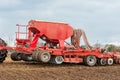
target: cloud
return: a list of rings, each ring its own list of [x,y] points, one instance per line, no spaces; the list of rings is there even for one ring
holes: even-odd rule
[[[6,6],[10,6],[10,8],[12,4],[13,5],[17,5],[21,3],[21,0],[11,0],[13,1],[5,0],[1,0],[0,5],[0,6],[4,6],[2,7]],[[10,5],[10,4],[11,4],[11,5]]]
[[[12,1],[6,0],[1,0],[0,7],[0,29],[1,33],[0,37],[5,37],[1,35],[3,34],[7,36],[11,36],[9,35],[15,36],[15,33],[17,29],[15,26],[18,23],[23,24],[27,24],[29,20],[33,19],[37,19],[50,21],[63,22],[68,23],[75,28],[81,28],[85,30],[87,34],[89,41],[93,44],[98,40],[102,43],[107,42],[109,39],[110,41],[114,39],[120,41],[117,37],[120,37],[119,32],[120,27],[119,29],[120,22],[119,24],[120,18],[120,1],[118,0],[77,0],[10,0]],[[112,37],[114,38],[111,38]]]
[[[21,5],[22,1],[21,3],[21,0],[10,0],[12,1],[6,0],[1,0],[0,3],[0,10],[6,12],[13,10],[15,10],[17,6],[18,8],[20,4]]]

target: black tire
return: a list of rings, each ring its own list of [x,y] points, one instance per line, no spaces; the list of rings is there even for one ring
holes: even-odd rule
[[[95,56],[89,55],[91,56],[86,56],[84,59],[84,63],[88,66],[95,66],[97,62],[97,58]]]
[[[101,58],[100,60],[99,58],[99,65],[103,66],[107,65],[107,60]]]
[[[38,54],[38,58],[37,56],[38,61],[45,63],[48,63],[49,62],[51,58],[51,54],[47,51],[40,51]]]
[[[33,59],[31,54],[23,54],[22,56],[22,60],[25,61],[32,61]]]
[[[8,54],[7,50],[0,50],[0,63],[2,63],[5,59],[7,56],[7,52]],[[7,46],[7,44],[4,40],[0,38],[0,46]]]
[[[22,58],[22,54],[20,53],[13,52],[15,53],[11,53],[11,59],[14,61],[20,61]]]
[[[63,57],[61,56],[52,56],[50,62],[50,63],[55,64],[62,64],[63,62]]]
[[[7,50],[0,50],[0,63],[2,63],[5,59],[7,56]]]
[[[7,57],[7,50],[0,50],[0,58],[4,58]]]

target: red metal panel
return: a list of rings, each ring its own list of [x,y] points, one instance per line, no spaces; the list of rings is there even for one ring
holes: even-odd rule
[[[81,58],[64,58],[64,62],[68,62],[75,63],[79,63],[83,62],[83,59]]]
[[[30,28],[28,29],[34,33],[39,32],[40,32],[40,33],[45,35],[48,39],[63,40],[64,40],[73,35],[73,28],[67,24],[62,23],[48,22],[38,21],[32,20],[29,22]]]

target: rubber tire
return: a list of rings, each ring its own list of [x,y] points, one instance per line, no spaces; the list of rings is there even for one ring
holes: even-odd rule
[[[84,63],[88,66],[95,66],[97,62],[97,58],[94,56],[93,55],[88,55],[90,56],[86,56],[84,59]],[[91,61],[91,59],[92,59],[92,60]]]
[[[101,58],[99,61],[99,63],[102,67],[103,66],[107,65],[107,61],[103,61],[105,60]]]
[[[63,57],[61,56],[52,56],[50,62],[50,63],[55,64],[62,64],[63,62]],[[61,61],[60,62],[56,60],[58,59],[59,57]]]
[[[7,50],[0,50],[0,58],[4,58],[7,57]]]
[[[114,62],[113,58],[108,58],[107,60],[107,64],[110,66],[114,64]]]
[[[49,62],[51,58],[51,54],[47,51],[40,51],[38,54],[38,58],[37,56],[38,61],[45,63],[48,63]]]
[[[5,59],[7,56],[7,52],[8,54],[7,50],[0,50],[0,63],[2,63]]]
[[[11,53],[11,59],[14,61],[18,61],[22,60],[22,54],[20,53],[13,52],[15,53]]]
[[[34,51],[32,55],[33,61],[39,61],[38,58],[38,54],[41,52],[39,51],[35,51],[35,53]]]
[[[2,63],[5,59],[7,56],[7,52],[8,54],[7,50],[3,49],[5,50],[0,50],[1,51],[0,55],[1,59],[0,57],[0,63]],[[7,44],[4,40],[0,38],[0,46],[7,46]],[[2,52],[2,56],[1,54]],[[3,54],[4,54],[4,55],[3,56]]]
[[[32,60],[32,55],[28,54],[23,54],[22,56],[22,60],[25,61],[32,61],[33,59]]]

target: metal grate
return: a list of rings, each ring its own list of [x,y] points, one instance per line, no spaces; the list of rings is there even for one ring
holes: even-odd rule
[[[16,25],[18,28],[18,32],[16,32],[16,38],[17,40],[24,39],[29,39],[29,36],[28,25],[22,25],[18,24]]]

